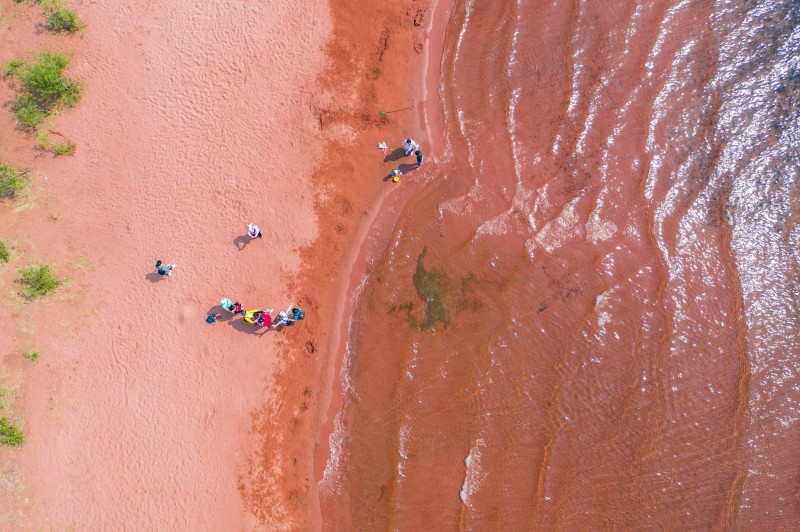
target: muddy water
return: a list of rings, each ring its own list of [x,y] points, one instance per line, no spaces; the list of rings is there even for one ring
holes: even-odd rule
[[[787,0],[745,2],[656,0],[573,2],[458,0],[448,18],[439,89],[445,130],[436,173],[398,218],[390,242],[360,288],[343,367],[344,395],[326,480],[330,499],[322,503],[349,529],[511,530],[564,528],[789,529],[800,523],[797,482],[800,471],[800,309],[798,251],[800,245],[797,128],[800,92],[800,5]]]

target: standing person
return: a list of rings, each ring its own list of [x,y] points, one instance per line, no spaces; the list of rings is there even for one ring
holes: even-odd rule
[[[250,223],[252,224],[249,224],[247,229],[248,235],[252,238],[250,239],[261,238],[263,236],[259,228],[256,224]]]
[[[402,175],[402,171],[398,170],[400,169],[394,169],[396,170],[392,170],[391,175],[392,177],[392,181],[396,183],[399,182],[400,178],[399,176]]]
[[[422,164],[423,160],[423,156],[420,150],[419,149],[415,151],[415,152],[417,163],[417,167],[420,168]]]
[[[164,265],[161,260],[157,260],[155,266],[156,272],[157,270],[158,275],[162,276],[166,275],[171,277],[171,272],[176,268],[176,264],[170,264]]]
[[[414,142],[411,138],[407,138],[404,142],[402,146],[405,152],[406,157],[419,148],[415,141]]]

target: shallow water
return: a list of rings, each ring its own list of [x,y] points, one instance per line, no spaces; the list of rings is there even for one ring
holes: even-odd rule
[[[800,4],[789,1],[506,1],[458,1],[448,22],[440,85],[446,138],[435,177],[400,216],[387,249],[360,289],[343,369],[344,403],[334,436],[334,458],[326,475],[328,505],[355,529],[542,529],[561,528],[790,529],[800,521],[797,487],[800,432],[800,344],[798,140],[800,73]]]

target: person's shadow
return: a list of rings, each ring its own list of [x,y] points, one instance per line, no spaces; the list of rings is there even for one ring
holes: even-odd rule
[[[389,154],[384,158],[384,162],[390,162],[397,161],[406,156],[404,148],[401,147],[396,149]]]
[[[233,241],[234,246],[240,251],[244,249],[253,239],[248,235],[241,235],[236,237]]]
[[[217,321],[226,322],[231,320],[234,316],[232,313],[226,310],[220,305],[216,305],[207,311],[206,315],[212,315],[221,314],[221,317],[217,318]]]
[[[400,170],[403,175],[408,174],[408,173],[418,169],[418,166],[415,164],[403,163],[398,166],[398,170]],[[393,177],[391,172],[383,178],[383,181],[386,182],[392,181]]]
[[[237,331],[258,336],[262,336],[268,332],[271,328],[258,327],[245,321],[244,318],[234,320],[232,319],[228,321],[228,325],[232,327]]]
[[[154,271],[145,275],[145,279],[146,279],[152,283],[156,283],[166,278],[168,276],[164,275],[164,276],[160,275],[155,271]]]

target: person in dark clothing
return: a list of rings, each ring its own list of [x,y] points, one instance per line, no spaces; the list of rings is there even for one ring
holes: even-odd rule
[[[174,264],[170,264],[164,265],[161,260],[157,260],[155,266],[156,272],[157,270],[158,275],[165,276],[171,276],[172,271],[177,266]]]

